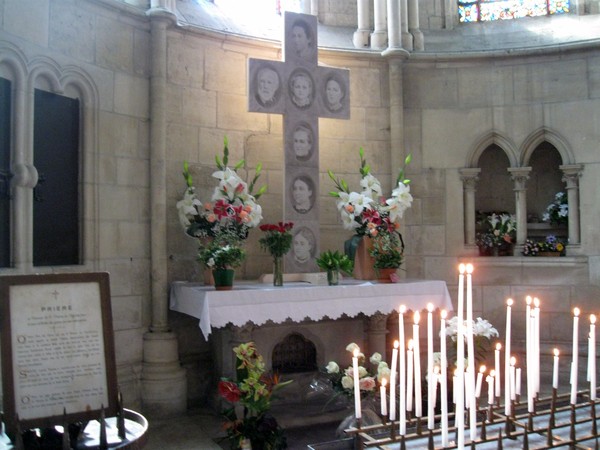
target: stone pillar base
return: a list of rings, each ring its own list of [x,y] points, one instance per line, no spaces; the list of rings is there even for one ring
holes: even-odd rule
[[[148,418],[171,417],[183,414],[187,409],[187,385],[186,372],[180,365],[178,357],[178,343],[174,333],[166,332],[149,332],[144,335],[143,351],[144,355],[143,359],[141,380],[142,392],[142,411]]]
[[[387,43],[388,35],[386,31],[376,31],[371,34],[371,47],[375,49],[382,49],[386,47]]]
[[[369,39],[370,31],[368,30],[358,30],[354,32],[353,37],[353,43],[356,49],[357,48],[365,48],[369,47]]]
[[[413,35],[414,45],[414,50],[421,51],[425,50],[424,49],[424,37],[423,33],[419,30],[415,30],[411,30],[411,34]]]

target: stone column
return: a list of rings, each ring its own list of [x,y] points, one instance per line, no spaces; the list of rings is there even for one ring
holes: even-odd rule
[[[319,12],[318,5],[318,0],[310,0],[310,13],[313,15],[318,16]]]
[[[408,51],[412,51],[414,47],[413,44],[413,36],[409,33],[408,24],[408,9],[407,0],[400,0],[400,17],[401,33],[401,37],[402,47]]]
[[[464,232],[464,243],[467,245],[475,245],[476,237],[475,196],[477,183],[479,180],[480,168],[464,168],[459,170],[460,176],[463,183]]]
[[[371,47],[377,49],[382,49],[386,47],[387,42],[387,15],[386,0],[374,0],[374,31],[371,35]]]
[[[382,360],[388,361],[386,353],[386,337],[388,332],[387,327],[388,314],[377,313],[376,314],[368,318],[368,355],[365,351],[365,357],[368,359],[372,353],[379,352],[382,356]]]
[[[562,165],[558,167],[563,171],[562,181],[566,183],[567,196],[569,208],[568,223],[568,230],[569,244],[580,244],[580,220],[579,197],[579,185],[578,181],[581,176],[583,169],[583,165]]]
[[[526,185],[530,173],[532,169],[531,167],[520,167],[518,168],[509,168],[508,171],[511,175],[511,177],[514,182],[515,202],[517,229],[517,245],[523,245],[527,237],[527,208]]]
[[[424,50],[424,38],[422,33],[419,28],[419,17],[418,0],[408,0],[408,25],[409,31],[412,35],[414,44],[414,50]]]
[[[166,202],[166,113],[167,109],[166,102],[167,91],[166,80],[167,58],[167,28],[176,23],[176,17],[169,11],[161,7],[148,11],[151,29],[151,54],[150,107],[150,166],[151,256],[152,280],[151,289],[152,313],[150,331],[144,335],[142,373],[142,402],[144,413],[151,417],[162,417],[182,414],[187,409],[187,385],[185,371],[180,365],[178,355],[178,346],[175,334],[169,331],[167,315],[168,288],[167,284],[166,217],[167,213]]]
[[[388,0],[387,5],[388,38],[388,48],[390,49],[401,48],[401,17],[400,0]]]
[[[369,26],[369,0],[357,0],[358,28],[354,33],[353,38],[353,43],[356,48],[364,48],[369,47],[369,35],[370,31]]]

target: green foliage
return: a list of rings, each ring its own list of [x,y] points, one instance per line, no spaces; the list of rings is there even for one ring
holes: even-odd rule
[[[402,265],[404,245],[400,234],[393,232],[381,233],[372,238],[373,242],[373,246],[370,252],[375,261],[374,268],[378,269],[393,268],[398,268]]]
[[[324,270],[340,270],[350,275],[352,274],[353,266],[353,261],[345,254],[341,253],[337,251],[333,252],[329,250],[321,253],[316,260],[318,267]]]

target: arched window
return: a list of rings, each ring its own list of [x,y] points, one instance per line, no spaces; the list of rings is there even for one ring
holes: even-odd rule
[[[569,12],[570,0],[523,0],[518,2],[502,0],[474,0],[469,1],[458,1],[459,22],[466,22],[489,21],[497,20],[514,19],[526,17],[559,14]]]

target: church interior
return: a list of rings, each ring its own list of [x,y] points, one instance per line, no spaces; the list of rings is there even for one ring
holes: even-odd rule
[[[150,422],[147,448],[220,448],[209,433],[219,429],[217,381],[234,373],[232,347],[255,341],[269,369],[278,365],[282,345],[315,347],[310,364],[301,363],[283,376],[295,380],[274,408],[294,428],[341,421],[340,410],[317,414],[310,403],[329,361],[347,359],[346,346],[352,342],[389,360],[402,320],[392,310],[366,314],[370,297],[352,298],[360,305],[358,311],[313,319],[314,309],[277,319],[268,316],[291,307],[294,297],[285,290],[295,282],[327,285],[316,258],[326,250],[343,252],[354,232],[344,224],[335,190],[337,177],[359,191],[363,159],[385,194],[398,189],[399,170],[409,182],[411,203],[398,220],[403,249],[401,265],[385,290],[415,283],[441,282],[447,295],[436,306],[447,305],[451,317],[462,302],[458,264],[472,264],[472,314],[491,322],[503,340],[507,324],[507,299],[512,299],[512,344],[517,360],[527,357],[529,296],[539,299],[540,378],[547,381],[553,376],[552,349],[560,347],[565,392],[569,373],[566,361],[578,354],[580,383],[586,381],[589,317],[600,312],[600,182],[600,48],[600,0],[506,2],[498,0],[0,0],[0,276],[97,272],[109,273],[116,377],[125,407],[142,413]],[[228,310],[232,318],[205,330],[197,317],[174,307],[177,286],[208,284],[209,268],[198,261],[199,239],[184,232],[178,204],[189,186],[181,172],[188,172],[199,201],[210,201],[225,146],[241,180],[267,188],[256,200],[262,214],[244,240],[245,256],[236,270],[231,304],[241,301],[243,283],[262,283],[272,288],[273,258],[261,245],[258,225],[292,221],[310,249],[305,260],[296,247],[286,256],[279,305],[247,307],[248,314],[258,314],[263,322],[252,324],[243,308]],[[291,51],[294,39],[284,17],[308,17],[314,48],[306,60]],[[487,244],[486,229],[501,217],[511,218],[506,244]],[[284,93],[260,98],[260,83],[273,83]],[[573,310],[582,311],[577,346],[573,346]],[[341,283],[355,294],[365,288],[346,274]],[[305,104],[299,95],[302,83],[312,91],[314,104]],[[175,443],[186,431],[191,429],[190,441]],[[420,351],[425,362],[427,349],[423,333]],[[294,418],[299,414],[308,418],[299,425]],[[272,69],[262,82],[263,67]],[[434,332],[440,333],[439,310]],[[492,349],[485,360],[493,364]]]

